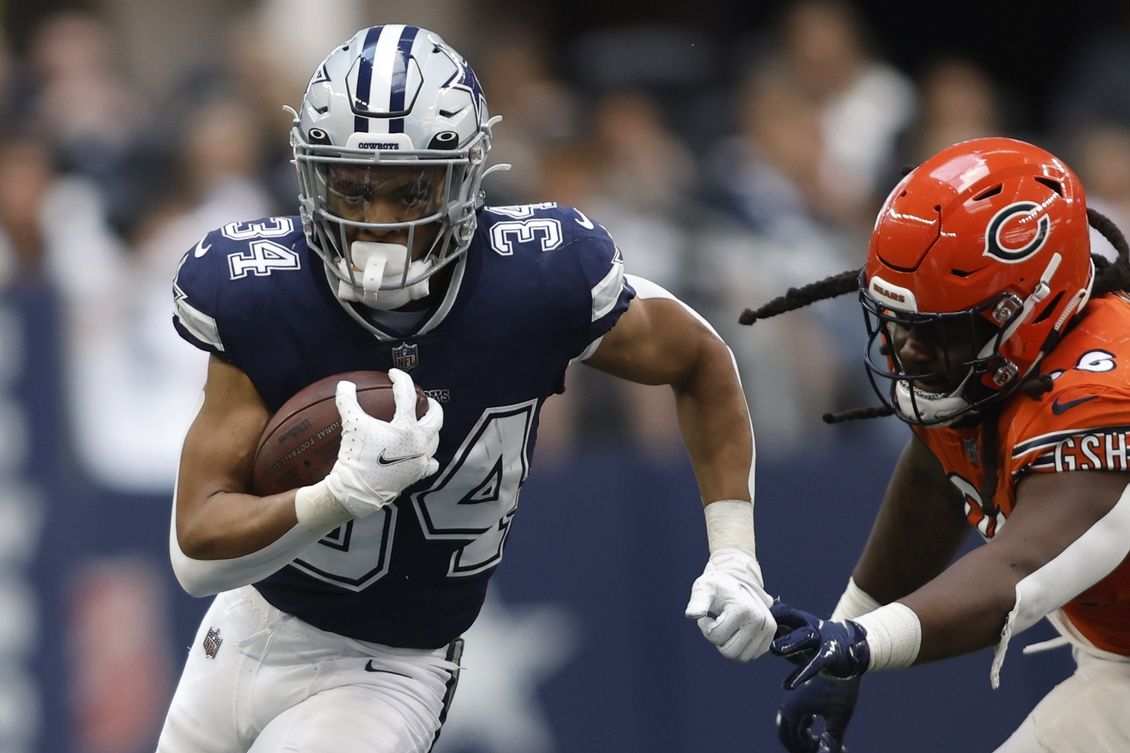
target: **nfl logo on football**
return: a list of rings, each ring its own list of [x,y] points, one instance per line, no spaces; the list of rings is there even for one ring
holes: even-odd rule
[[[404,343],[399,346],[393,348],[391,352],[393,357],[394,366],[399,369],[406,371],[410,370],[418,364],[418,346],[414,344]]]
[[[210,627],[203,641],[203,649],[207,658],[211,659],[215,658],[219,650],[223,640],[220,636],[220,632],[218,628]]]

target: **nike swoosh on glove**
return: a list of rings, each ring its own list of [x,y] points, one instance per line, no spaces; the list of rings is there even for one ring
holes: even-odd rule
[[[772,606],[772,613],[777,623],[780,636],[772,642],[771,651],[799,666],[784,681],[785,690],[793,690],[817,675],[842,679],[852,679],[866,671],[870,663],[870,652],[864,628],[852,620],[826,621],[777,600]]]
[[[443,418],[442,408],[437,401],[429,397],[429,409],[421,419],[416,418],[415,410],[417,395],[412,378],[401,370],[393,369],[389,371],[396,408],[393,419],[386,422],[369,415],[358,405],[355,384],[345,380],[338,382],[335,399],[342,422],[341,443],[337,460],[326,478],[327,489],[355,518],[363,517],[391,503],[409,486],[438,470],[438,462],[432,457],[438,448]]]
[[[686,617],[696,620],[701,632],[726,658],[745,663],[767,651],[776,631],[776,623],[769,609],[772,599],[764,590],[760,566],[756,560],[745,552],[737,549],[719,549],[711,554],[702,574],[694,582],[685,612]]]

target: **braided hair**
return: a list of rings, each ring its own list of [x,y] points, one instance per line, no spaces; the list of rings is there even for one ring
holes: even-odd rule
[[[755,309],[746,308],[738,318],[742,325],[751,325],[758,320],[773,317],[821,301],[859,290],[860,269],[851,269],[797,288],[791,288],[782,296],[775,298]],[[1113,262],[1098,254],[1091,254],[1096,271],[1091,297],[1096,297],[1116,291],[1130,291],[1130,245],[1121,230],[1106,216],[1094,209],[1087,208],[1088,224],[1101,234],[1117,250],[1117,259]],[[894,411],[888,406],[873,406],[823,414],[825,423],[837,423],[849,420],[889,416]],[[1052,379],[1046,374],[1037,372],[1029,376],[1017,389],[1028,397],[1036,397],[1052,389]]]
[[[862,270],[854,268],[798,288],[790,288],[785,294],[755,309],[744,309],[739,318],[739,323],[746,325],[824,300],[857,291]],[[1125,236],[1112,220],[1096,210],[1087,208],[1088,224],[1103,236],[1118,253],[1114,263],[1099,254],[1091,254],[1096,273],[1092,288],[1092,298],[1118,291],[1130,291],[1130,247]],[[999,416],[1003,406],[998,403],[987,410],[981,420],[982,476],[979,487],[982,511],[988,517],[996,516],[997,510],[993,502],[999,477]],[[839,412],[823,414],[822,419],[829,424],[853,420],[889,416],[894,412],[892,407],[884,405],[849,409]],[[1016,387],[1023,395],[1035,398],[1052,389],[1053,381],[1049,375],[1037,370]],[[887,355],[886,346],[882,346],[881,353]]]

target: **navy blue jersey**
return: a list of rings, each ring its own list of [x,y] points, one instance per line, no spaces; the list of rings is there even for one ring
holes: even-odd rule
[[[482,209],[475,238],[453,271],[451,287],[443,302],[406,334],[365,326],[334,297],[322,260],[307,245],[298,217],[277,217],[227,225],[210,233],[182,259],[174,286],[174,325],[182,337],[245,371],[272,412],[303,387],[323,377],[346,371],[402,368],[443,405],[445,418],[437,452],[441,471],[408,489],[393,505],[336,529],[288,566],[254,585],[270,603],[320,628],[348,636],[401,647],[434,648],[449,642],[471,626],[482,605],[489,577],[500,560],[533,453],[540,407],[548,396],[563,390],[567,365],[614,325],[635,293],[624,280],[620,255],[608,233],[574,209],[550,204]]]

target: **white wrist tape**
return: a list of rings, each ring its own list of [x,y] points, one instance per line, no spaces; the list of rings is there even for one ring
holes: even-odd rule
[[[704,508],[708,546],[711,553],[724,549],[737,549],[747,554],[756,561],[755,534],[752,503],[738,500],[721,500],[707,504]]]
[[[905,605],[898,602],[892,602],[853,620],[867,631],[867,641],[871,656],[868,671],[903,668],[912,665],[920,651],[922,634],[921,623],[916,613]]]
[[[321,531],[320,536],[348,521],[353,517],[329,490],[327,482],[323,479],[315,484],[297,489],[295,495],[295,509],[298,520],[298,526],[314,532]]]
[[[841,621],[847,619],[853,620],[880,607],[881,603],[859,588],[853,578],[849,578],[848,584],[831,615],[830,620],[835,621]]]

